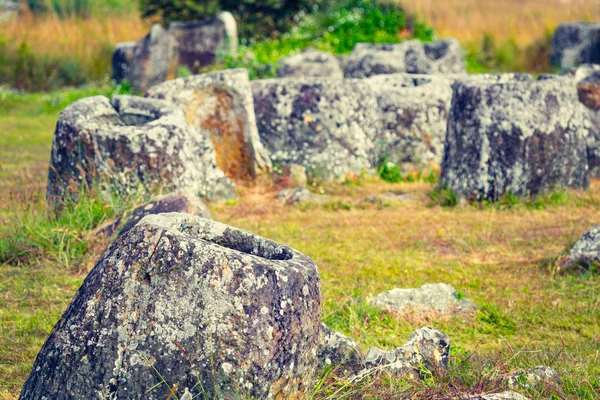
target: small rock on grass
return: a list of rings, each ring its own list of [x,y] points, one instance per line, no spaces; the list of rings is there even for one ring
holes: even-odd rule
[[[518,393],[511,391],[506,391],[504,392],[489,394],[474,395],[462,397],[467,400],[528,400],[527,398]]]
[[[311,192],[305,187],[301,186],[294,189],[286,189],[279,192],[277,196],[277,200],[282,203],[286,205],[291,205],[307,203],[321,203],[325,202],[328,198],[328,196],[321,195],[315,194]]]
[[[536,366],[527,370],[522,370],[516,371],[510,374],[507,380],[508,385],[510,389],[528,388],[541,382],[553,382],[557,384],[561,384],[561,378],[557,371],[550,367],[539,365],[541,366]]]
[[[454,312],[466,312],[474,310],[475,306],[470,300],[461,298],[456,291],[451,285],[442,283],[436,284],[426,284],[418,288],[406,289],[396,288],[382,293],[370,299],[375,305],[387,311],[395,313],[401,313],[413,311],[447,313]]]
[[[600,263],[600,225],[596,225],[591,230],[587,232],[579,239],[575,243],[566,256],[558,263],[561,270],[566,270],[578,267],[590,268],[592,265]]]

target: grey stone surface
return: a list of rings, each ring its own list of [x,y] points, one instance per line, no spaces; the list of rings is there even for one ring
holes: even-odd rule
[[[456,39],[448,39],[423,44],[415,39],[396,44],[383,44],[361,43],[357,44],[345,64],[344,73],[347,78],[363,78],[381,74],[406,73],[420,74],[453,73],[466,73],[466,68],[461,46]]]
[[[377,139],[377,150],[380,155],[385,155],[388,160],[396,164],[409,163],[420,169],[433,164],[440,165],[442,160],[447,122],[452,96],[452,85],[453,79],[442,76],[432,75],[391,74],[374,76],[366,80],[372,87],[377,96],[378,106],[380,111],[381,129]]]
[[[193,193],[183,191],[180,191],[165,195],[158,196],[134,209],[131,213],[119,218],[101,229],[100,233],[104,235],[109,236],[115,233],[119,228],[119,235],[125,234],[147,215],[151,215],[174,212],[179,213],[188,214],[204,218],[211,218],[210,211],[204,202]]]
[[[578,266],[589,267],[594,264],[600,264],[600,225],[596,225],[579,239],[575,243],[569,251],[565,259],[562,261],[566,267]]]
[[[318,363],[316,358],[320,325],[320,292],[317,266],[305,255],[273,241],[209,220],[182,214],[150,215],[112,244],[89,274],[39,353],[21,393],[21,399],[108,399],[125,398],[164,399],[169,397],[170,388],[176,387],[174,396],[200,396],[223,399],[248,398],[266,399],[306,397],[311,394]]]
[[[548,190],[566,187],[586,189],[589,184],[586,141],[590,133],[590,124],[584,107],[579,104],[574,82],[565,76],[537,81],[522,79],[504,83],[489,83],[471,79],[459,80],[454,84],[454,92],[449,119],[440,182],[467,199],[495,201],[509,191],[518,196],[536,195]]]
[[[311,174],[327,179],[341,178],[350,173],[358,174],[375,169],[377,158],[374,140],[377,136],[379,118],[376,98],[369,84],[361,80],[346,79],[342,80],[326,78],[282,78],[278,79],[252,81],[252,88],[259,134],[263,143],[271,155],[273,163],[283,165],[294,163],[304,166]]]
[[[561,384],[561,378],[557,371],[552,368],[541,365],[540,366],[536,366],[527,370],[522,370],[516,371],[510,374],[507,379],[507,383],[510,389],[529,388],[541,382],[552,382],[556,384]]]
[[[442,313],[467,311],[471,311],[475,309],[474,303],[467,299],[459,299],[456,290],[450,284],[437,283],[439,284],[425,284],[418,288],[405,289],[397,288],[384,292],[372,298],[372,302],[377,306],[387,311],[399,313],[410,311],[433,311]]]
[[[362,368],[362,359],[363,355],[358,342],[338,332],[332,330],[322,322],[320,329],[317,356],[321,368],[325,368],[329,365],[336,367],[343,366],[352,371]]]
[[[423,367],[432,372],[439,370],[443,370],[448,368],[450,347],[450,338],[446,335],[439,331],[430,327],[424,327],[414,332],[410,337],[406,344],[396,349],[389,351],[385,351],[373,346],[367,353],[364,358],[365,368],[364,373],[374,369],[382,369],[398,376],[403,375],[418,377]]]
[[[210,140],[216,152],[217,165],[230,177],[237,180],[242,180],[255,177],[258,173],[267,172],[271,169],[271,162],[258,134],[251,87],[247,71],[243,69],[231,69],[176,79],[150,88],[147,93],[148,97],[166,100],[174,103],[183,109],[188,123],[200,129]]]
[[[139,42],[131,41],[129,42],[121,42],[116,44],[112,57],[112,74],[111,79],[116,82],[120,83],[130,79],[130,69],[132,65],[135,48]]]
[[[559,25],[555,31],[552,42],[551,62],[554,68],[567,69],[584,63],[600,64],[600,23],[594,22],[573,22]]]
[[[344,74],[339,62],[337,58],[333,54],[312,49],[306,50],[284,58],[279,61],[278,76],[283,77],[320,77],[343,78]]]
[[[473,395],[462,397],[466,400],[527,400],[529,399],[520,394],[516,392],[510,391],[506,391],[504,392],[489,394]]]
[[[176,68],[178,63],[177,56],[177,43],[174,37],[159,24],[154,24],[148,34],[136,44],[133,50],[132,61],[128,69],[128,73],[127,77],[133,89],[140,92],[145,92],[149,87],[173,78],[176,76]]]
[[[168,30],[174,37],[178,44],[178,55],[179,63],[189,68],[191,72],[196,73],[203,67],[215,64],[224,56],[234,56],[237,52],[238,45],[237,26],[234,18],[232,14],[228,12],[223,12],[214,17],[199,21],[191,22],[172,22],[169,26]]]
[[[285,189],[279,192],[277,196],[277,200],[282,203],[286,205],[293,205],[305,203],[322,203],[328,200],[330,198],[328,196],[315,194],[310,191],[304,186],[302,186],[292,189]]]
[[[166,193],[177,190],[188,190],[214,201],[235,198],[234,184],[216,167],[214,150],[206,137],[197,129],[187,125],[182,111],[168,102],[131,96],[116,96],[111,100],[101,95],[80,100],[65,108],[60,114],[53,140],[48,181],[47,194],[49,202],[58,205],[64,200],[78,197],[82,190],[98,185],[100,190],[125,194],[143,189],[150,192],[161,189]]]

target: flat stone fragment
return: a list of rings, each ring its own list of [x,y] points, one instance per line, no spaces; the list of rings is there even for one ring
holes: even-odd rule
[[[151,192],[161,189],[166,193],[180,189],[192,191],[198,195],[216,201],[236,197],[233,183],[216,167],[214,151],[209,141],[197,129],[187,125],[183,112],[168,102],[131,96],[116,96],[111,100],[101,95],[80,100],[65,108],[60,114],[53,140],[48,181],[47,196],[50,203],[58,207],[65,201],[78,198],[81,192],[97,185],[100,190],[123,195],[142,189]]]
[[[187,122],[200,130],[209,137],[216,152],[217,165],[228,176],[237,180],[243,180],[255,177],[258,173],[267,172],[271,169],[271,162],[268,153],[262,145],[257,129],[252,93],[247,71],[243,69],[231,69],[176,79],[153,87],[148,90],[147,97],[166,100],[175,103],[184,110]]]
[[[320,290],[317,266],[307,256],[273,241],[209,220],[183,214],[173,213],[147,216],[113,243],[90,272],[38,355],[21,393],[21,399],[119,399],[124,398],[165,399],[170,397],[223,399],[252,398],[263,399],[308,397],[312,392],[318,367],[317,354],[320,324]]]
[[[510,391],[506,391],[498,393],[491,394],[473,395],[467,396],[462,398],[466,400],[527,400],[529,399],[516,392]]]
[[[312,49],[308,49],[287,57],[283,58],[279,61],[278,76],[281,77],[319,77],[342,78],[344,77],[343,71],[337,58],[333,54]]]
[[[590,123],[585,110],[578,101],[574,81],[565,77],[545,77],[540,80],[521,79],[517,81],[497,83],[483,82],[471,79],[459,80],[454,84],[454,93],[449,117],[441,176],[441,183],[467,199],[495,201],[509,191],[518,196],[536,195],[557,188],[587,188],[589,184],[586,141],[590,133]]]
[[[277,200],[282,203],[286,205],[292,205],[308,203],[322,203],[328,200],[330,197],[313,193],[304,186],[301,186],[294,189],[285,189],[281,191],[277,195]]]
[[[376,95],[380,114],[381,129],[377,139],[377,150],[379,155],[386,156],[388,160],[396,164],[409,163],[420,169],[425,168],[431,164],[440,165],[442,160],[448,116],[452,98],[452,87],[453,79],[444,76],[430,75],[391,74],[374,76],[364,81],[371,85]]]
[[[541,382],[553,382],[556,384],[561,384],[561,378],[557,371],[552,368],[541,365],[540,366],[536,366],[527,370],[522,370],[516,371],[510,374],[507,379],[508,387],[512,389],[528,388]]]
[[[185,66],[193,73],[197,73],[204,67],[212,65],[219,61],[225,56],[234,56],[237,52],[238,44],[237,25],[232,14],[228,12],[222,12],[214,17],[192,22],[173,22],[169,24],[168,32],[175,38],[178,45],[178,59],[180,64]]]
[[[437,330],[430,327],[424,327],[414,332],[410,337],[406,344],[396,349],[389,351],[385,351],[373,346],[367,353],[364,358],[365,368],[358,374],[367,374],[371,373],[375,370],[380,370],[387,371],[397,376],[406,375],[419,377],[423,368],[432,371],[443,370],[448,368],[450,347],[450,338],[446,335]]]
[[[330,364],[333,368],[342,366],[354,370],[361,368],[363,355],[358,342],[338,332],[332,330],[326,325],[322,323],[320,328],[319,343],[317,355],[321,368],[324,368]]]
[[[294,163],[304,166],[309,173],[326,179],[342,178],[351,173],[357,175],[374,169],[377,159],[375,144],[379,119],[376,99],[370,85],[360,80],[347,79],[341,80],[326,78],[282,78],[276,79],[252,81],[252,87],[259,134],[263,143],[271,155],[274,164],[283,165]]]
[[[428,43],[423,43],[417,40],[411,40],[396,44],[386,44],[358,43],[345,63],[344,74],[346,78],[365,78],[375,75],[400,73],[423,74],[440,74],[466,73],[466,67],[461,47],[457,39],[447,39]]]
[[[402,289],[398,288],[387,291],[380,294],[371,299],[375,305],[387,311],[399,313],[411,311],[433,311],[441,313],[456,312],[465,312],[474,310],[475,306],[469,299],[460,299],[456,291],[451,285],[439,283],[437,284],[426,284],[418,288],[410,289]]]
[[[410,202],[419,200],[417,196],[405,193],[389,191],[382,194],[378,194],[366,196],[363,200],[364,202],[374,204],[380,206],[384,206],[392,203],[399,202]]]
[[[591,230],[587,232],[579,239],[575,243],[569,251],[565,259],[561,261],[564,267],[583,266],[581,267],[589,268],[594,265],[600,265],[600,225],[596,225]]]
[[[559,25],[555,32],[552,40],[551,59],[551,63],[553,67],[561,69],[568,69],[585,63],[596,64],[600,64],[600,23],[594,22],[573,22]]]

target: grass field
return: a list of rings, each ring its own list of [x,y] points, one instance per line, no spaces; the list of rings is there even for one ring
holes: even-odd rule
[[[427,183],[390,184],[374,178],[363,178],[343,184],[326,185],[322,189],[332,197],[327,204],[292,207],[280,206],[274,199],[277,188],[264,181],[243,189],[238,203],[211,206],[215,219],[285,243],[312,257],[319,266],[322,278],[323,318],[330,326],[368,345],[390,349],[403,344],[413,330],[429,324],[448,334],[453,342],[451,371],[419,381],[391,380],[383,374],[352,384],[335,370],[327,375],[315,398],[441,398],[466,393],[494,392],[503,388],[502,377],[515,368],[546,364],[561,371],[563,385],[545,384],[520,391],[531,398],[598,398],[600,391],[600,278],[594,273],[555,274],[554,262],[579,236],[600,220],[600,181],[594,181],[589,192],[558,193],[531,203],[507,201],[495,206],[474,206],[442,207],[429,198],[435,185]],[[44,340],[107,242],[94,237],[92,229],[131,204],[109,204],[96,200],[82,205],[58,220],[45,210],[43,196],[51,138],[59,110],[77,97],[120,90],[103,87],[30,95],[3,94],[0,98],[0,163],[2,167],[0,174],[0,399],[15,399]],[[436,282],[450,283],[480,307],[472,316],[429,319],[412,315],[395,319],[367,304],[368,296],[395,287],[413,287]],[[361,202],[365,196],[390,190],[412,193],[418,200],[377,206]]]
[[[455,37],[464,44],[481,41],[485,34],[489,34],[500,42],[510,39],[515,40],[519,46],[527,46],[542,38],[547,31],[553,31],[557,25],[564,22],[579,21],[600,21],[600,1],[596,0],[449,0],[442,1],[429,0],[399,1],[408,11],[416,13],[436,29],[441,37]]]

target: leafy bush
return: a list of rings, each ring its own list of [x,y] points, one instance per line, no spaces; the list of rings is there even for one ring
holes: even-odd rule
[[[307,48],[314,48],[339,54],[350,53],[358,42],[387,43],[396,43],[405,38],[415,38],[426,42],[435,39],[435,31],[426,25],[406,16],[404,10],[396,4],[380,1],[354,0],[339,0],[328,4],[317,13],[298,15],[299,23],[288,32],[276,38],[258,42],[252,41],[241,47],[238,57],[225,58],[225,68],[247,68],[252,79],[275,77],[279,59]]]
[[[378,176],[385,181],[391,183],[398,183],[403,181],[403,177],[399,168],[395,163],[388,161],[388,157],[381,157],[379,165],[377,172]]]
[[[440,186],[434,189],[430,195],[431,200],[435,203],[442,206],[447,207],[453,207],[457,206],[460,202],[460,198],[456,192],[449,188],[445,186]]]
[[[142,17],[158,17],[166,25],[172,21],[192,21],[214,16],[222,10],[230,11],[240,23],[239,32],[242,37],[251,38],[259,38],[267,36],[276,37],[278,33],[288,31],[296,22],[294,18],[298,12],[310,13],[319,9],[319,3],[306,0],[247,0],[243,1],[233,0],[208,0],[204,1],[190,0],[140,0],[140,6]]]

